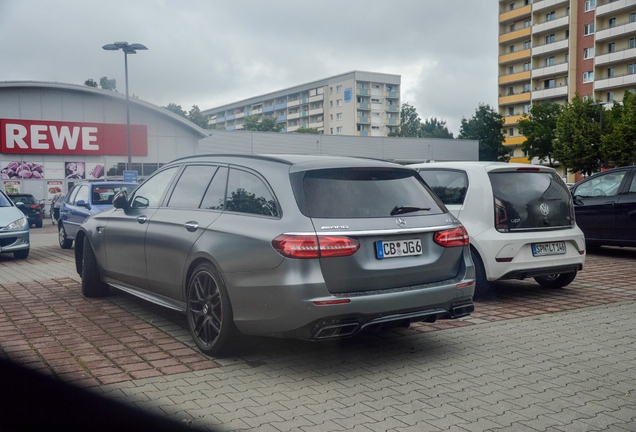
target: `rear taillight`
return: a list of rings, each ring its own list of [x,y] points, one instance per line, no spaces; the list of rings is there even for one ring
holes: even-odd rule
[[[444,247],[454,247],[465,246],[469,245],[469,237],[467,232],[465,228],[462,226],[453,229],[437,232],[434,235],[434,242]]]
[[[29,206],[31,207],[29,208],[34,209],[40,209],[40,206],[36,204],[34,204]]]
[[[291,258],[305,259],[348,256],[353,255],[360,247],[358,240],[343,236],[328,236],[302,235],[280,235],[272,241],[272,245],[277,252],[286,257]]]
[[[508,217],[507,211],[502,201],[495,197],[495,228],[500,232],[509,232]]]

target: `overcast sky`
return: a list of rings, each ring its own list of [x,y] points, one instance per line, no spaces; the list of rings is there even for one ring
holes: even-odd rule
[[[461,117],[471,118],[479,103],[497,105],[497,36],[498,2],[491,0],[166,0],[161,1],[139,0],[0,0],[0,81],[28,80],[80,84],[90,78],[98,82],[102,76],[116,79],[118,91],[125,93],[124,53],[101,50],[103,45],[119,41],[144,44],[150,49],[128,57],[130,94],[157,105],[179,104],[187,111],[195,104],[202,110],[354,70],[400,74],[402,82],[401,102],[414,105],[421,118],[435,117],[446,120],[451,131],[457,136]]]

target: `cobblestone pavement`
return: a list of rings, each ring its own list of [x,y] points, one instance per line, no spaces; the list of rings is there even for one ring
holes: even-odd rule
[[[414,325],[410,328],[363,335],[344,341],[318,344],[297,341],[244,337],[235,356],[214,360],[200,354],[192,344],[184,316],[154,306],[115,290],[105,299],[84,299],[73,265],[73,250],[61,250],[57,244],[56,226],[46,226],[40,230],[32,230],[32,250],[28,260],[16,260],[10,255],[0,257],[0,356],[52,376],[146,410],[202,428],[221,430],[306,431],[321,430],[398,431],[480,430],[541,431],[636,430],[636,286],[636,249],[603,248],[587,256],[586,267],[569,287],[549,291],[530,281],[514,281],[498,284],[488,298],[476,302],[476,312],[466,319]]]

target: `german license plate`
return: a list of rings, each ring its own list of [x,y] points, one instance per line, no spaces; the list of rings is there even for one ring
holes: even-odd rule
[[[421,239],[408,239],[410,240],[390,241],[380,241],[376,242],[376,250],[378,259],[408,256],[421,255],[422,253]]]
[[[547,243],[541,243],[531,244],[532,248],[533,256],[541,256],[562,254],[566,254],[566,247],[565,242],[551,242]]]

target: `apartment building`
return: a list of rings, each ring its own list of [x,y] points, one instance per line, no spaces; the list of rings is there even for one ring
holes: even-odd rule
[[[239,130],[244,128],[245,117],[252,115],[258,116],[259,120],[266,116],[274,117],[287,133],[302,127],[316,129],[325,134],[359,136],[386,136],[399,126],[401,76],[397,75],[371,72],[353,71],[330,77],[206,110],[201,113],[209,119],[209,124],[223,127],[227,130]]]
[[[636,0],[499,0],[499,59],[498,98],[499,112],[505,119],[505,145],[510,148],[511,161],[531,163],[520,148],[525,139],[518,131],[518,122],[522,115],[528,113],[532,104],[547,101],[562,103],[570,100],[578,92],[583,98],[592,98],[605,102],[608,109],[612,103],[621,101],[625,91],[636,88]]]

